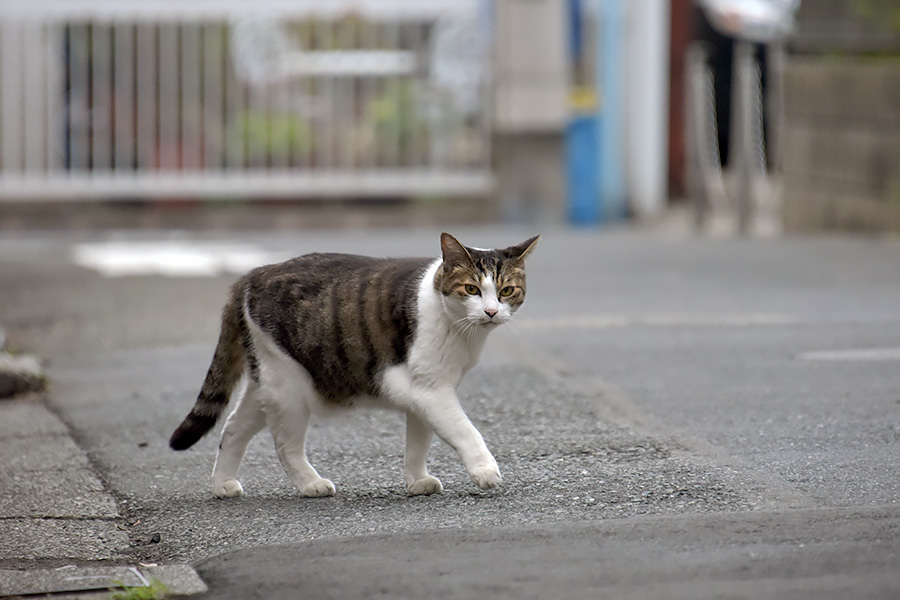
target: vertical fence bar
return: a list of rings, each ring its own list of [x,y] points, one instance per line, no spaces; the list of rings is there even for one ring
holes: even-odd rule
[[[297,139],[302,133],[301,118],[297,109],[298,93],[297,77],[293,76],[282,83],[278,98],[281,115],[287,131],[283,132],[283,139],[280,145],[280,150],[283,154],[283,159],[279,162],[278,167],[285,170],[289,170],[295,166],[294,147]]]
[[[74,24],[68,28],[69,36],[69,81],[68,108],[69,164],[72,172],[90,170],[90,125],[89,84],[90,62],[89,49],[90,25]]]
[[[242,82],[237,78],[230,53],[233,52],[231,39],[228,40],[229,47],[226,53],[226,123],[225,128],[226,144],[226,168],[232,171],[236,170],[243,171],[246,166],[246,137],[245,133],[246,127],[246,89]]]
[[[356,156],[359,137],[359,131],[355,108],[357,99],[356,82],[357,76],[344,76],[339,81],[337,100],[339,117],[337,121],[341,130],[337,132],[339,145],[339,163],[342,168],[353,169],[357,164]],[[343,51],[349,51],[355,48],[354,37],[354,27],[358,20],[350,18],[343,21],[337,33],[336,49]]]
[[[291,136],[297,134],[296,116],[290,111],[290,101],[294,75],[286,75],[282,74],[269,88],[267,111],[270,119],[269,137],[271,150],[270,159],[270,168],[283,171],[288,168],[290,161],[290,154]],[[297,35],[295,22],[288,20],[278,23],[283,29],[284,33],[291,41]],[[296,46],[291,43],[288,47],[292,48]],[[285,56],[281,59],[290,58]]]
[[[376,163],[375,155],[377,151],[376,142],[375,104],[376,99],[374,78],[364,74],[360,79],[357,110],[359,114],[357,128],[359,135],[359,148],[360,154],[357,159],[358,166],[362,168],[373,168]],[[376,47],[376,36],[373,22],[370,15],[366,14],[360,25],[360,47],[366,51],[374,51]]]
[[[288,109],[291,85],[291,80],[283,79],[271,87],[268,97],[269,101],[267,109],[271,120],[270,135],[271,154],[270,165],[273,169],[285,170],[289,165],[290,143],[290,138],[296,126],[293,117]]]
[[[204,165],[207,171],[221,171],[222,163],[225,139],[224,95],[225,91],[225,50],[224,45],[225,27],[219,22],[205,23],[203,30],[203,100],[204,138],[203,155]]]
[[[308,74],[302,74],[297,89],[302,96],[295,110],[301,124],[301,131],[294,143],[294,164],[308,172],[312,171],[314,164],[314,149],[318,133],[316,129],[317,113],[319,104],[316,78]],[[301,30],[304,49],[314,49],[316,28],[314,18],[307,17],[303,22]]]
[[[156,57],[157,29],[154,23],[138,23],[137,29],[136,75],[137,133],[136,143],[137,155],[137,168],[141,171],[150,171],[158,168],[157,155],[157,122],[156,118],[157,106],[157,64]]]
[[[129,22],[124,23],[118,22],[113,29],[114,60],[113,64],[114,80],[114,137],[113,168],[117,171],[132,171],[135,161],[135,143],[136,133],[134,112],[136,103],[135,91],[134,26]]]
[[[446,25],[444,21],[437,18],[433,24],[431,35],[431,62],[429,66],[432,68],[431,79],[429,83],[428,122],[429,129],[428,142],[428,158],[429,168],[435,168],[444,167],[445,147],[445,133],[446,111],[445,92],[437,80],[435,66],[442,61],[441,53],[445,52],[447,44],[443,41],[446,36],[444,32]]]
[[[112,94],[110,43],[111,26],[105,23],[92,25],[90,48],[91,61],[90,102],[89,118],[92,172],[105,171],[111,167],[111,145],[112,141],[111,128],[111,107],[110,102]]]
[[[46,98],[44,86],[45,80],[44,70],[47,60],[41,26],[38,22],[30,21],[23,26],[23,38],[24,78],[23,85],[24,169],[28,175],[37,175],[44,168],[45,144],[46,137],[45,130],[47,124],[43,117]]]
[[[21,96],[23,78],[23,38],[21,24],[11,20],[0,23],[0,73],[2,77],[0,84],[0,132],[3,136],[0,145],[0,167],[6,173],[20,171],[23,167],[22,157],[24,136],[22,115],[23,109],[23,100]]]
[[[383,167],[386,162],[386,133],[389,117],[389,103],[387,97],[388,88],[386,78],[372,75],[371,80],[371,88],[373,95],[373,102],[371,115],[373,130],[373,167]],[[372,50],[377,51],[385,50],[384,41],[384,23],[373,15],[371,39]]]
[[[167,170],[177,170],[181,162],[181,141],[179,137],[179,115],[180,111],[179,94],[179,74],[178,25],[169,22],[160,24],[159,29],[158,61],[159,69],[158,98],[158,121],[159,125],[158,142],[159,163],[161,168]]]
[[[333,168],[332,154],[334,138],[334,107],[333,78],[329,76],[316,74],[316,109],[315,113],[316,123],[316,158],[315,165],[318,170],[325,170]],[[318,19],[315,22],[315,51],[332,49],[331,41],[333,37],[328,30],[333,26],[332,22]]]
[[[387,76],[388,89],[387,96],[391,107],[388,131],[388,164],[393,169],[400,167],[401,139],[402,134],[401,127],[401,122],[404,117],[402,113],[403,89],[402,90],[403,80],[401,74]],[[400,38],[400,26],[398,20],[394,18],[384,24],[385,32],[385,49],[392,51],[397,51],[401,49]]]
[[[6,21],[0,20],[0,176],[2,176],[6,170],[5,164],[7,152],[6,143],[12,143],[7,140],[6,131],[6,92],[3,90],[10,90],[14,87],[8,83],[11,74],[7,71],[6,64],[7,59],[6,54],[6,45],[9,41],[5,34],[5,30],[8,25]]]
[[[197,170],[202,164],[202,140],[201,84],[201,51],[200,46],[201,26],[192,22],[181,25],[181,107],[180,132],[182,159],[182,168],[186,170]]]
[[[416,20],[408,23],[405,32],[405,47],[414,53],[416,60],[416,70],[408,76],[408,103],[407,107],[410,113],[408,117],[408,138],[402,163],[410,167],[419,167],[423,165],[422,156],[425,154],[422,147],[420,134],[421,120],[422,91],[424,87],[423,67],[421,63],[426,55],[424,44],[424,27],[422,21]]]
[[[244,82],[247,100],[244,123],[243,134],[247,148],[247,161],[246,166],[250,169],[266,169],[270,166],[271,152],[271,127],[272,123],[269,102],[269,90],[272,83],[268,78],[263,81],[248,81]],[[280,57],[274,56],[268,56],[267,61],[277,61]],[[271,69],[273,65],[266,64],[263,68]],[[271,27],[278,27],[277,22]]]
[[[47,100],[45,105],[46,139],[45,143],[47,172],[51,174],[55,173],[63,163],[65,155],[64,142],[65,138],[64,129],[65,93],[64,51],[62,42],[64,27],[56,23],[44,23],[45,36],[44,40],[46,60],[45,81]]]

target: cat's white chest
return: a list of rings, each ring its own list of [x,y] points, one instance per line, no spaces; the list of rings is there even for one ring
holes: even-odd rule
[[[486,332],[475,332],[466,339],[451,339],[456,332],[451,331],[441,335],[442,339],[434,339],[431,344],[423,340],[421,344],[414,345],[409,357],[408,366],[411,373],[415,378],[439,386],[445,386],[456,387],[464,376],[477,362],[486,337]],[[462,334],[456,337],[462,338]]]
[[[441,263],[438,261],[428,269],[423,279],[418,298],[417,332],[409,354],[407,366],[413,378],[432,385],[456,387],[462,378],[477,362],[485,342],[489,329],[479,326],[469,329],[463,328],[446,313],[439,294],[432,284],[434,273]]]

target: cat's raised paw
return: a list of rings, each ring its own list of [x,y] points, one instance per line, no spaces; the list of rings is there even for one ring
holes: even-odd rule
[[[428,474],[425,478],[419,479],[408,485],[408,492],[410,496],[421,495],[429,495],[442,492],[443,488],[439,479]]]
[[[496,465],[489,465],[474,469],[469,472],[470,477],[475,484],[482,490],[494,489],[503,481],[499,469]]]
[[[322,497],[333,496],[335,493],[335,485],[329,480],[322,477],[303,486],[300,491],[303,496],[308,497]]]
[[[218,498],[228,498],[241,497],[243,494],[243,488],[239,481],[235,479],[228,479],[223,482],[218,484],[214,484],[213,489],[214,495]]]

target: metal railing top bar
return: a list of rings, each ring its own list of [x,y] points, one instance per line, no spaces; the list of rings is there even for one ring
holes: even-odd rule
[[[495,184],[494,174],[488,169],[458,170],[380,169],[347,169],[301,173],[291,171],[194,173],[158,173],[149,177],[143,174],[123,174],[111,172],[103,175],[74,173],[41,177],[17,176],[0,177],[0,204],[22,202],[61,202],[104,201],[114,198],[120,201],[138,201],[157,199],[250,200],[261,198],[336,200],[350,198],[391,199],[407,197],[429,197],[441,190],[452,192],[453,196],[478,198],[490,194]]]
[[[259,17],[332,19],[352,15],[375,21],[409,22],[431,20],[440,16],[465,15],[477,11],[478,0],[270,0],[250,3],[246,0],[118,0],[114,3],[107,0],[33,0],[26,2],[0,2],[0,18],[78,21],[90,21],[95,22],[149,20],[157,22],[169,20],[181,22]]]

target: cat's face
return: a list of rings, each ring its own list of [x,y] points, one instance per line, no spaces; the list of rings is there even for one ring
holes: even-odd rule
[[[453,321],[466,326],[478,326],[488,328],[507,323],[524,301],[526,288],[525,283],[524,258],[535,248],[539,235],[520,244],[501,250],[487,250],[465,247],[451,235],[444,233],[441,238],[443,261],[435,276],[435,286],[443,295],[445,309]]]

